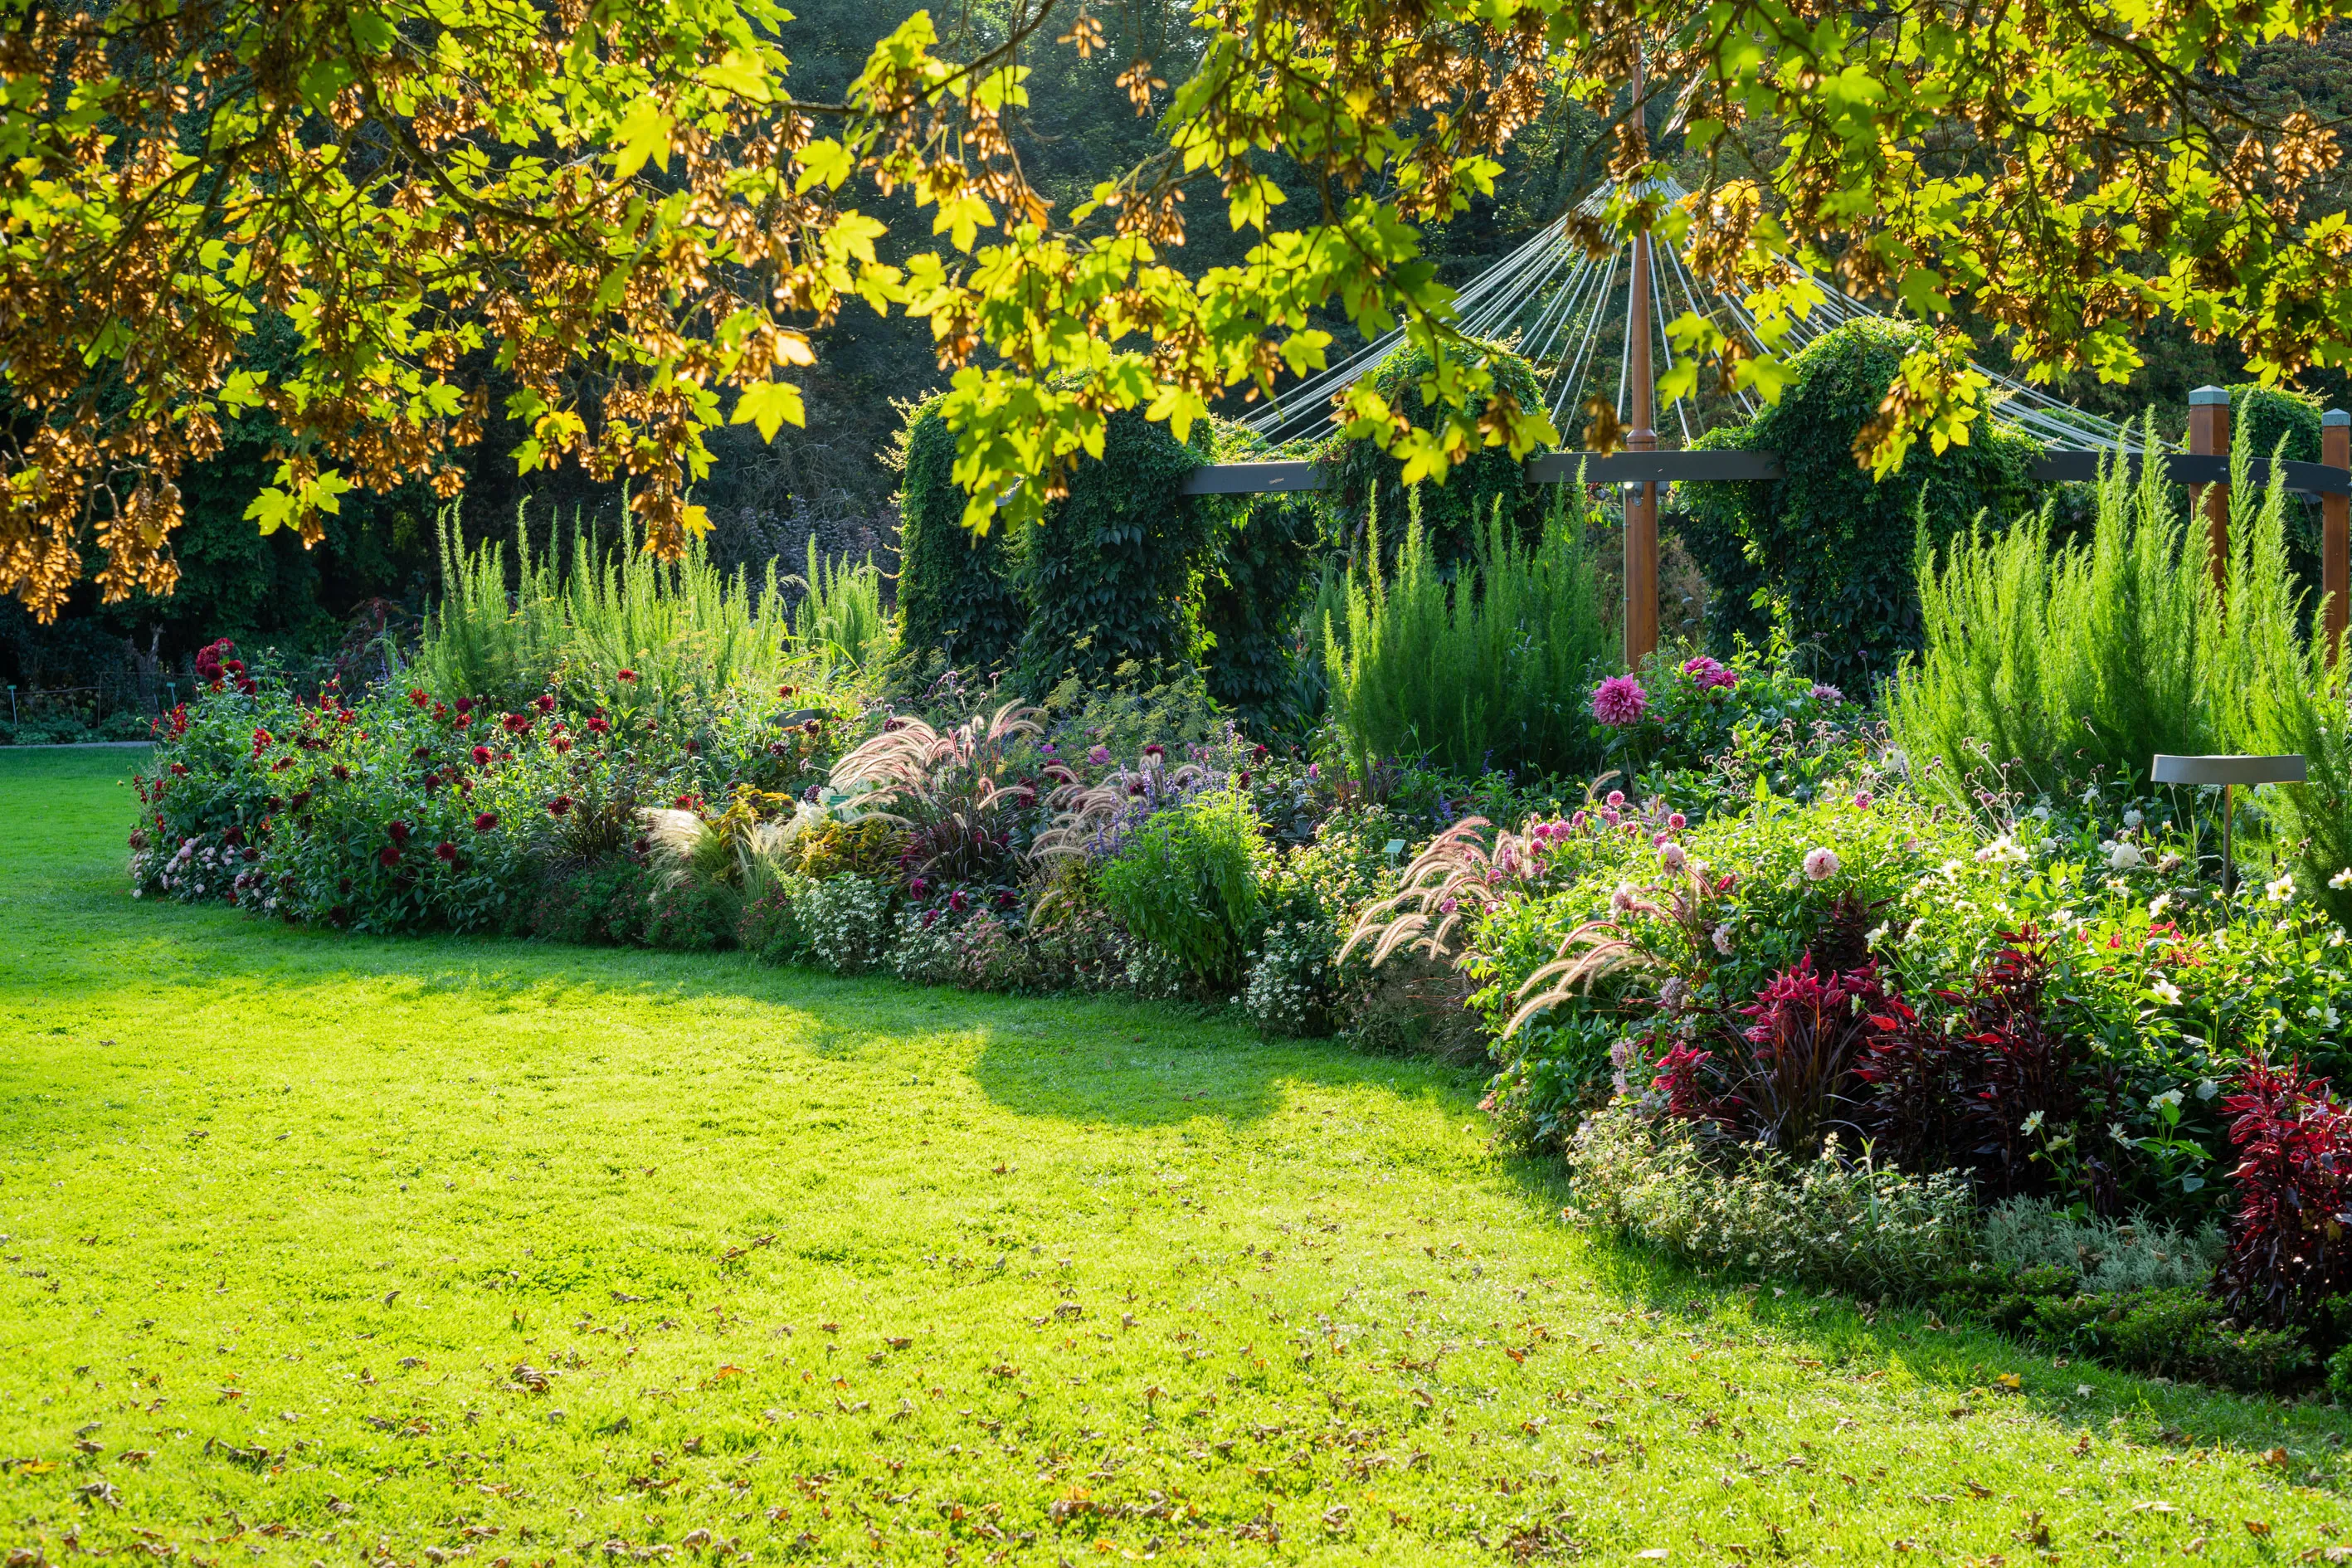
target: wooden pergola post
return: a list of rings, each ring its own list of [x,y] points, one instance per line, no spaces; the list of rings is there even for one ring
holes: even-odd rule
[[[2339,658],[2352,605],[2352,497],[2335,492],[2322,497],[2322,554],[2326,641],[2328,660],[2332,664]],[[2352,413],[2332,409],[2322,416],[2321,460],[2325,466],[2352,471]]]
[[[2229,394],[2221,387],[2208,385],[2191,390],[2188,395],[2189,447],[2192,454],[2227,458],[2231,445],[2231,413]],[[2210,565],[2217,590],[2226,589],[2229,537],[2229,486],[2223,483],[2190,487],[2192,515],[2200,510],[2204,516],[2210,559]]]
[[[1643,481],[1625,506],[1623,650],[1627,668],[1635,668],[1656,648],[1659,632],[1659,547],[1656,482]],[[1656,450],[1654,380],[1651,340],[1651,239],[1645,231],[1636,234],[1632,241],[1627,326],[1627,379],[1632,405],[1625,446],[1633,453]],[[1640,115],[1644,76],[1637,51],[1632,89],[1634,113]]]

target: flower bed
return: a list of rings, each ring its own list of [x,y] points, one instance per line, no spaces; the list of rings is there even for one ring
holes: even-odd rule
[[[410,685],[299,699],[216,647],[208,690],[165,720],[131,847],[136,896],[230,901],[259,916],[375,932],[442,929],[698,950],[988,991],[1087,990],[1241,1009],[1264,1030],[1492,1060],[1488,1108],[1504,1137],[1569,1159],[1584,1217],[1713,1269],[1927,1304],[2081,1353],[2255,1387],[2351,1380],[2351,1120],[2326,1086],[2345,1072],[2352,962],[2343,932],[2284,878],[2218,897],[2192,799],[2139,798],[2095,779],[2047,798],[1982,793],[1969,811],[1915,790],[1866,711],[1769,656],[1661,662],[1593,689],[1594,742],[1616,766],[1597,783],[1453,778],[1392,762],[1350,769],[1340,745],[1282,755],[1175,703],[1102,697],[1027,708],[944,681],[894,706],[856,682],[641,691],[634,670],[566,671],[512,706]]]

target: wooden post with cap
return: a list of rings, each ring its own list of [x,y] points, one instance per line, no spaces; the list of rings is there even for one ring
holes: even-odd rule
[[[2326,656],[2331,665],[2339,658],[2352,607],[2352,496],[2336,492],[2322,497],[2322,561]],[[2352,472],[2352,413],[2332,409],[2322,416],[2321,460],[2324,465]]]
[[[2192,454],[2227,457],[2231,444],[2231,412],[2229,392],[2218,386],[2208,385],[2193,389],[2188,395],[2189,447]],[[2201,510],[2204,517],[2210,553],[2210,567],[2217,591],[2226,589],[2229,537],[2229,486],[2222,483],[2190,487],[2192,514]]]
[[[1656,482],[1643,481],[1625,505],[1623,633],[1624,661],[1633,669],[1657,647],[1659,628],[1659,547]],[[1627,324],[1627,377],[1633,406],[1625,443],[1631,452],[1656,450],[1654,380],[1652,361],[1651,238],[1645,229],[1633,237]],[[1641,56],[1637,48],[1632,88],[1633,114],[1640,115],[1644,84]]]

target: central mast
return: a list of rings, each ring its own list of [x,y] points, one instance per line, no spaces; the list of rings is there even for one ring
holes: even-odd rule
[[[1634,669],[1657,647],[1659,614],[1659,548],[1656,483],[1644,481],[1625,505],[1624,554],[1623,652],[1628,669]],[[1633,237],[1628,299],[1626,357],[1631,409],[1625,446],[1634,453],[1656,450],[1654,376],[1652,361],[1652,276],[1651,240],[1645,226]],[[1642,50],[1638,42],[1632,82],[1632,111],[1643,132],[1646,151],[1646,118],[1643,101],[1644,87]]]

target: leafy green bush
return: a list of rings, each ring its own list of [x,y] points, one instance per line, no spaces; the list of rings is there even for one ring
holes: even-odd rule
[[[1713,653],[1726,657],[1742,634],[1760,645],[1776,629],[1819,660],[1819,677],[1860,695],[1921,642],[1923,626],[1913,570],[1915,542],[1921,527],[1937,548],[1986,510],[1999,521],[2031,506],[2032,443],[1977,422],[1969,443],[1937,454],[1915,447],[1901,469],[1880,483],[1854,458],[1853,438],[1876,412],[1907,353],[1926,341],[1925,328],[1887,320],[1849,322],[1822,335],[1790,362],[1793,377],[1780,400],[1745,426],[1709,432],[1694,447],[1769,452],[1783,468],[1780,479],[1693,486],[1683,490],[1682,537],[1714,587],[1707,617]]]
[[[1449,578],[1478,548],[1479,531],[1498,514],[1516,542],[1535,541],[1548,509],[1542,488],[1528,481],[1524,464],[1501,447],[1484,447],[1454,465],[1442,483],[1403,483],[1402,460],[1382,451],[1370,438],[1334,437],[1317,454],[1328,475],[1324,496],[1332,514],[1349,525],[1349,554],[1356,571],[1396,574],[1400,534],[1380,537],[1369,520],[1405,517],[1410,499],[1417,502],[1437,575]],[[1370,380],[1395,414],[1412,421],[1428,405],[1421,387],[1433,367],[1426,350],[1408,346],[1391,354],[1370,372]],[[1530,363],[1500,344],[1471,342],[1459,351],[1483,358],[1502,390],[1530,409],[1541,405],[1542,384]]]
[[[803,879],[788,876],[771,879],[756,892],[746,898],[736,929],[736,945],[768,963],[781,964],[803,962],[809,954],[809,941],[803,915],[809,883]]]
[[[990,671],[1009,666],[1027,619],[1027,609],[1015,588],[1004,529],[974,535],[961,522],[967,496],[952,476],[957,443],[934,399],[911,412],[905,444],[898,596],[900,658],[916,663],[936,654],[957,669]]]
[[[1029,614],[1018,653],[1019,679],[1028,691],[1041,695],[1071,677],[1092,689],[1161,681],[1197,668],[1205,644],[1201,617],[1204,584],[1230,504],[1223,498],[1184,496],[1181,481],[1205,460],[1212,431],[1205,421],[1195,426],[1192,445],[1179,442],[1166,426],[1130,410],[1108,416],[1100,459],[1080,459],[1069,476],[1068,491],[1022,540],[1020,584]]]
[[[1686,1122],[1644,1117],[1620,1102],[1589,1118],[1578,1131],[1570,1155],[1572,1206],[1585,1222],[1689,1262],[1755,1277],[1791,1279],[1869,1298],[1917,1299],[1973,1256],[1976,1222],[1973,1202],[1964,1183],[1950,1173],[1919,1176],[1843,1158],[1833,1139],[1819,1158],[1797,1165],[1777,1151],[1754,1150],[1708,1162],[1693,1140]]]
[[[1612,633],[1601,612],[1594,569],[1581,544],[1581,521],[1562,505],[1549,510],[1536,544],[1522,546],[1498,510],[1477,527],[1475,551],[1450,584],[1441,574],[1414,500],[1393,582],[1370,572],[1349,584],[1344,646],[1335,629],[1327,632],[1325,655],[1331,715],[1343,730],[1359,773],[1389,758],[1427,759],[1459,776],[1474,777],[1494,767],[1561,775],[1587,769],[1596,752],[1584,697],[1594,668],[1608,657]]]
[[[557,868],[548,875],[528,921],[531,934],[544,941],[580,945],[638,946],[645,942],[648,895],[654,884],[647,868],[631,857],[617,857],[599,863]]]
[[[1216,790],[1149,818],[1097,872],[1097,886],[1107,907],[1133,935],[1180,963],[1191,976],[1212,984],[1229,985],[1238,978],[1243,960],[1257,936],[1261,915],[1260,881],[1268,855],[1247,795],[1236,790]]]
[[[1968,531],[1953,540],[1940,567],[1930,555],[1917,568],[1924,649],[1898,671],[1886,691],[1887,718],[1916,773],[1960,799],[2006,769],[2038,790],[2060,790],[2097,772],[2110,777],[2143,777],[2158,752],[2193,753],[2212,750],[2218,717],[2214,711],[2215,605],[2202,531],[2188,529],[2173,509],[2171,489],[2150,464],[2136,484],[2118,468],[2098,485],[2095,521],[2088,542],[2053,550],[2046,519],[2021,522],[2003,532]]]
[[[892,887],[881,881],[844,871],[812,882],[795,895],[810,955],[818,966],[838,974],[865,973],[889,962],[893,942],[892,916],[896,897]]]

